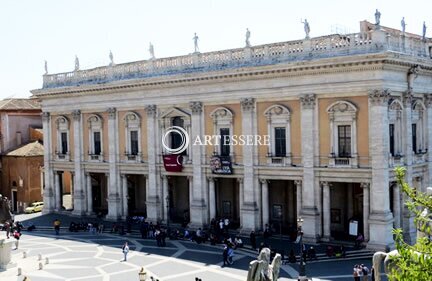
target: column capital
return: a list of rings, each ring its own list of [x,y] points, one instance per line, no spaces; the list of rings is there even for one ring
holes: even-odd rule
[[[294,183],[296,186],[301,186],[302,184],[302,180],[295,180]]]
[[[370,103],[373,105],[377,105],[382,106],[384,105],[387,106],[388,101],[390,97],[390,90],[388,89],[372,89],[374,90],[370,90],[368,95]]]
[[[332,184],[326,181],[321,181],[320,184],[325,188],[331,187],[332,185]]]
[[[241,183],[242,185],[243,181],[243,178],[237,178],[237,182]]]
[[[157,112],[157,108],[156,105],[152,104],[153,105],[147,105],[146,104],[145,109],[147,113],[147,116],[151,117],[155,117]]]
[[[85,172],[85,176],[87,177],[90,177],[90,172]]]
[[[112,107],[110,108],[107,109],[107,110],[109,118],[110,119],[115,119],[116,117],[116,110],[117,112],[116,108]]]
[[[202,111],[203,106],[202,102],[198,101],[193,101],[189,103],[189,106],[193,114],[200,114]]]
[[[268,180],[266,179],[259,179],[261,184],[268,184]]]
[[[300,102],[303,109],[313,109],[315,106],[316,101],[316,97],[315,94],[304,94],[300,96]]]
[[[405,107],[405,108],[410,107],[413,101],[413,92],[412,90],[408,90],[404,92],[403,92],[402,96],[402,100],[403,104]]]
[[[364,189],[366,189],[370,187],[370,183],[366,182],[362,182],[361,184],[360,182],[360,187]]]
[[[427,108],[432,108],[432,94],[426,94],[425,97],[425,104]]]
[[[215,181],[215,177],[213,176],[207,176],[207,180],[210,182],[214,182]]]
[[[126,174],[120,174],[120,176],[123,180],[126,176]]]
[[[164,180],[167,180],[168,178],[168,176],[164,174],[161,174],[161,178]]]
[[[78,108],[77,110],[72,111],[72,115],[74,120],[76,121],[80,121],[81,117],[81,112]]]
[[[242,98],[240,101],[241,107],[243,111],[251,111],[255,109],[255,98]]]
[[[42,119],[44,122],[48,122],[50,119],[50,113],[48,112],[42,112],[41,117],[42,115]]]

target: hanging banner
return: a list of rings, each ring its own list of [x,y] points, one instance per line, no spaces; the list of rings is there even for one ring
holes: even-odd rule
[[[163,161],[165,169],[168,172],[181,172],[182,170],[182,166],[183,158],[181,155],[177,154],[170,154],[168,155],[163,155]]]
[[[229,156],[213,156],[210,160],[210,167],[212,171],[213,174],[231,174],[233,173],[231,159]]]

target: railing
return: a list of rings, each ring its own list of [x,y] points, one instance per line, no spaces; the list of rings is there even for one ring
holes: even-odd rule
[[[183,56],[154,59],[108,66],[104,66],[86,70],[79,70],[71,72],[45,75],[43,77],[43,88],[48,88],[103,83],[115,80],[122,80],[193,72],[217,70],[237,67],[267,65],[283,62],[296,61],[304,59],[329,57],[367,53],[374,53],[388,50],[401,52],[416,56],[427,57],[429,52],[426,42],[414,37],[378,36],[376,31],[366,33],[356,33],[344,35],[337,34],[308,39],[263,45],[246,48],[233,49],[206,53],[195,53]]]

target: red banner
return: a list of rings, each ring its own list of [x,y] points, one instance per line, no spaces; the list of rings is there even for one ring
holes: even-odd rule
[[[172,154],[168,155],[163,155],[163,160],[164,166],[166,171],[171,172],[181,172],[182,170],[182,164],[183,158],[181,155],[175,154]]]

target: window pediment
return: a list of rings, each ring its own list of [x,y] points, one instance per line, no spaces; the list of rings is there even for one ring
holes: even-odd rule
[[[233,117],[234,115],[232,112],[232,111],[225,107],[218,107],[210,113],[210,117],[215,121],[213,122],[218,122],[227,121],[232,122]]]
[[[90,128],[97,129],[95,128],[101,129],[103,124],[103,120],[100,116],[96,114],[92,114],[92,115],[88,117],[87,121],[88,123],[88,127]]]
[[[127,113],[126,113],[124,118],[126,127],[130,128],[131,127],[138,127],[140,126],[141,118],[138,113],[133,112],[129,112]]]
[[[179,108],[175,107],[171,108],[162,113],[160,116],[161,119],[172,118],[177,117],[190,118],[190,114],[187,112]]]
[[[56,120],[57,129],[60,130],[68,130],[69,128],[69,121],[67,117],[65,116],[59,116]]]
[[[270,120],[278,120],[276,119],[283,120],[289,122],[290,120],[290,111],[286,106],[280,105],[273,105],[271,106],[265,110],[264,115]]]

